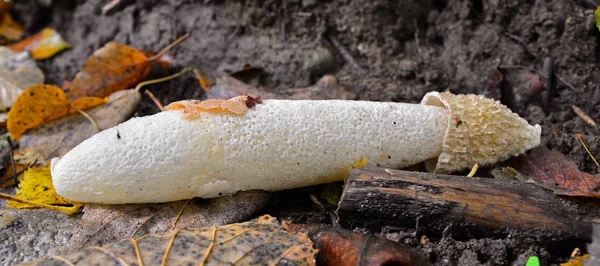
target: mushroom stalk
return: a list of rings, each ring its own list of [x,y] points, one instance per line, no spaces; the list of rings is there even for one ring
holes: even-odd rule
[[[101,132],[80,144],[60,159],[54,158],[51,166],[54,185],[59,195],[74,201],[105,203],[135,203],[172,201],[196,197],[209,198],[232,194],[238,191],[257,189],[274,191],[343,180],[348,169],[363,157],[371,165],[397,169],[428,160],[436,160],[435,172],[449,172],[470,168],[474,163],[490,164],[539,145],[540,125],[532,126],[502,105],[480,96],[430,93],[424,98],[422,105],[401,103],[332,100],[314,101],[268,100],[261,103],[252,97],[242,96],[228,100],[184,101],[170,104],[165,111],[151,116],[136,118]]]

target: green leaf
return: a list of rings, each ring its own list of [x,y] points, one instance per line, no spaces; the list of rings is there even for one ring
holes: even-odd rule
[[[529,257],[529,258],[526,263],[526,266],[540,266],[540,262],[538,257],[536,256],[533,256]]]

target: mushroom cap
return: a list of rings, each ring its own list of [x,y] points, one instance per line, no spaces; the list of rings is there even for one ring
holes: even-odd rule
[[[425,95],[421,104],[444,107],[449,108],[448,125],[443,143],[442,152],[435,163],[434,173],[448,173],[468,169],[477,163],[481,165],[489,165],[506,159],[512,156],[517,156],[539,145],[541,134],[541,127],[537,125],[532,126],[524,119],[499,102],[479,95],[457,95],[449,93],[430,92]]]

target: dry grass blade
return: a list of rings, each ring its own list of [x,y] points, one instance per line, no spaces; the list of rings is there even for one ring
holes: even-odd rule
[[[577,134],[577,137],[580,142],[581,143],[588,154],[597,166],[599,169],[600,167],[600,165],[595,158],[591,153],[588,148],[586,144],[584,142],[580,134]]]
[[[476,163],[472,168],[471,170],[466,177],[473,177],[476,173],[479,167],[478,163],[477,165]]]

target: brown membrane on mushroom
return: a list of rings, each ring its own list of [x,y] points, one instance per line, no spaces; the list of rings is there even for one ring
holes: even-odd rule
[[[209,99],[204,101],[190,100],[183,100],[169,104],[165,109],[168,111],[183,110],[183,118],[189,120],[194,120],[200,117],[201,112],[220,113],[232,115],[241,115],[258,104],[262,103],[262,100],[260,96],[255,98],[247,95],[242,95],[227,100],[223,99]]]

